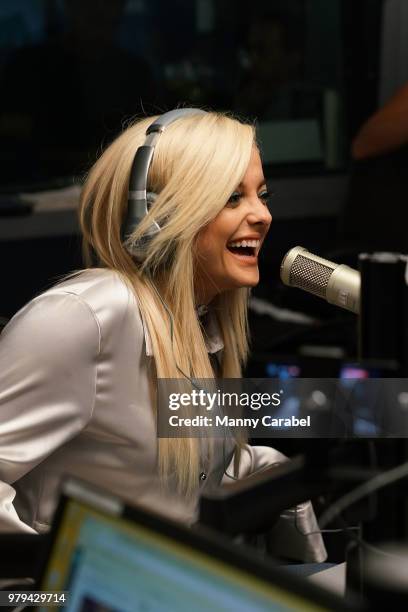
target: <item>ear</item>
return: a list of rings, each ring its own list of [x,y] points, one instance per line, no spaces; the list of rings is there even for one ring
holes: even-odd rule
[[[159,195],[153,192],[147,192],[146,196],[147,206],[148,210],[149,210],[156,200],[158,196]]]

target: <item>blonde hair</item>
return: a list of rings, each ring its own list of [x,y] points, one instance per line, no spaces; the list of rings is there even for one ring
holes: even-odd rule
[[[178,367],[191,378],[215,378],[195,309],[194,288],[194,247],[198,233],[221,211],[232,192],[242,180],[248,166],[255,139],[253,127],[222,114],[212,112],[202,115],[184,116],[168,126],[158,141],[149,171],[147,188],[159,195],[149,213],[130,237],[130,242],[138,240],[155,219],[162,228],[149,244],[144,261],[137,264],[125,248],[121,238],[121,229],[126,213],[130,171],[137,148],[144,143],[146,130],[156,117],[144,119],[127,128],[105,151],[90,171],[82,192],[80,214],[84,252],[88,267],[96,256],[99,265],[119,272],[135,294],[142,318],[151,337],[154,359],[152,378],[182,378]],[[247,357],[248,347],[247,313],[248,289],[244,288],[220,293],[212,302],[225,344],[221,364],[221,376],[232,378],[241,377],[241,369]],[[200,466],[200,440],[192,438],[159,439],[158,462],[163,482],[175,472],[178,490],[187,495],[192,494],[198,486]],[[171,339],[169,318],[158,293],[172,314],[174,325]]]

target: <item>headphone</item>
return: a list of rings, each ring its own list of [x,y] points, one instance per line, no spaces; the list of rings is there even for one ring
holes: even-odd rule
[[[161,134],[168,126],[181,117],[196,114],[208,114],[204,110],[192,108],[170,110],[158,117],[146,130],[146,139],[143,145],[138,148],[133,161],[130,175],[127,214],[122,230],[122,238],[125,243],[148,213],[157,196],[155,192],[147,192],[147,184],[148,174],[157,142]],[[147,230],[136,243],[126,247],[132,256],[140,262],[144,259],[148,245],[152,239],[161,229],[158,223],[154,220]]]

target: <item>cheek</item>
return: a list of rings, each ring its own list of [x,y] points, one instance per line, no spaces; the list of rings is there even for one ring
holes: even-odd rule
[[[198,238],[196,244],[196,252],[198,256],[201,260],[210,261],[218,259],[220,255],[220,251],[224,249],[224,241],[221,240],[210,231],[204,231]]]
[[[195,249],[196,251],[197,260],[204,263],[208,258],[208,256],[211,251],[209,238],[206,233],[202,233],[197,240]]]

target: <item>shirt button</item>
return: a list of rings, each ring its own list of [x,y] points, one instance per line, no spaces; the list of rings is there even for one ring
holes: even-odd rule
[[[201,472],[199,477],[200,481],[205,481],[207,478],[207,474],[205,472]]]

